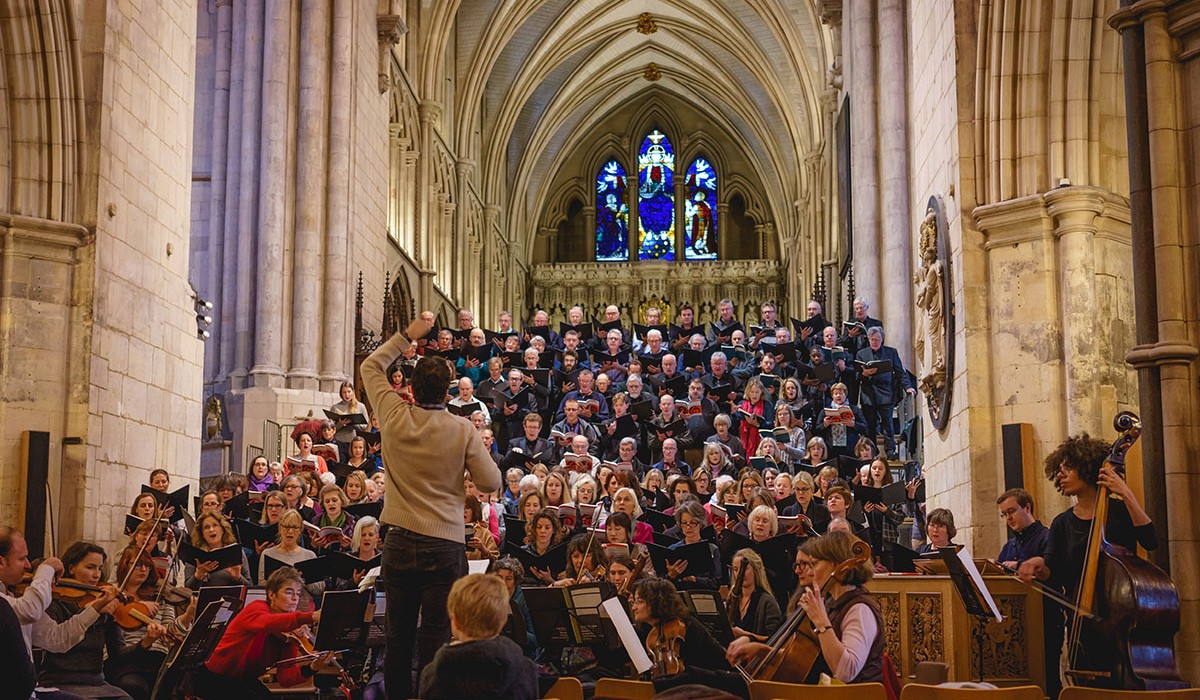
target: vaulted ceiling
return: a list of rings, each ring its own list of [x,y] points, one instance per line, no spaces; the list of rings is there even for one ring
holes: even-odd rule
[[[531,233],[546,202],[550,182],[569,154],[601,132],[607,116],[641,97],[701,111],[730,137],[753,163],[777,227],[794,225],[795,202],[801,195],[804,157],[821,147],[822,120],[820,100],[831,58],[829,29],[821,24],[815,0],[462,0],[454,17],[455,144],[459,157],[477,162],[485,201],[503,204],[511,230]],[[647,33],[638,31],[641,14],[650,13],[657,30]],[[644,76],[651,62],[662,76],[652,82]]]

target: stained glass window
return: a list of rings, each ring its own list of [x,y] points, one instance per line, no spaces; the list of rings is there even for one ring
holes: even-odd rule
[[[717,180],[715,171],[710,163],[704,158],[696,158],[688,169],[686,184],[687,199],[684,206],[685,226],[685,260],[715,260],[717,256],[717,244],[718,226],[716,209],[717,195]]]
[[[638,230],[639,239],[638,256],[639,260],[660,260],[673,261],[675,257],[675,247],[674,170],[675,162],[671,143],[665,135],[656,130],[646,136],[639,151]]]
[[[610,160],[601,168],[596,180],[596,221],[595,260],[600,261],[629,261],[628,215],[628,206],[626,202],[626,174],[624,168],[615,160]]]

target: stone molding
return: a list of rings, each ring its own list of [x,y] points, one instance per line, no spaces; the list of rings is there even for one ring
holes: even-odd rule
[[[1065,186],[1040,194],[1035,194],[977,207],[970,213],[976,227],[985,237],[984,246],[984,250],[1059,237],[1067,233],[1083,231],[1121,243],[1130,244],[1128,228],[1130,212],[1128,199],[1102,188],[1079,186]],[[1100,226],[1096,219],[1107,219],[1126,225],[1122,227]]]
[[[56,249],[72,251],[90,244],[94,238],[89,229],[81,225],[8,213],[0,213],[0,249],[5,254],[24,254],[36,257],[38,253]]]
[[[1125,361],[1136,369],[1141,369],[1166,365],[1188,365],[1195,361],[1200,355],[1200,349],[1184,340],[1166,340],[1153,344],[1133,346],[1125,355]]]

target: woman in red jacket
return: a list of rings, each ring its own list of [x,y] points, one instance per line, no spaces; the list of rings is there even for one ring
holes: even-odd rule
[[[319,621],[320,612],[298,612],[296,608],[305,584],[296,568],[285,566],[273,572],[267,581],[267,600],[251,602],[232,618],[210,659],[195,674],[193,691],[200,697],[209,700],[238,700],[244,698],[271,698],[270,692],[257,678],[280,661],[297,657],[304,654],[297,643],[283,635]],[[334,667],[333,652],[328,652],[310,662],[280,667],[277,671],[277,680],[283,688],[299,685],[317,673]]]

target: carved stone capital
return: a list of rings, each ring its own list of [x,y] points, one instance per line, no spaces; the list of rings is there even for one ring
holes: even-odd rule
[[[818,5],[818,14],[822,23],[833,26],[840,26],[842,22],[843,6],[843,0],[819,0]]]
[[[1175,364],[1190,364],[1195,361],[1200,354],[1200,349],[1183,339],[1176,340],[1162,340],[1154,344],[1139,345],[1132,348],[1125,354],[1125,361],[1136,369]]]
[[[431,124],[441,117],[443,106],[440,102],[433,100],[422,100],[418,106],[418,110],[419,118],[422,124]]]
[[[399,15],[379,15],[377,18],[377,34],[380,44],[389,46],[397,44],[400,40],[408,31],[408,27]]]

